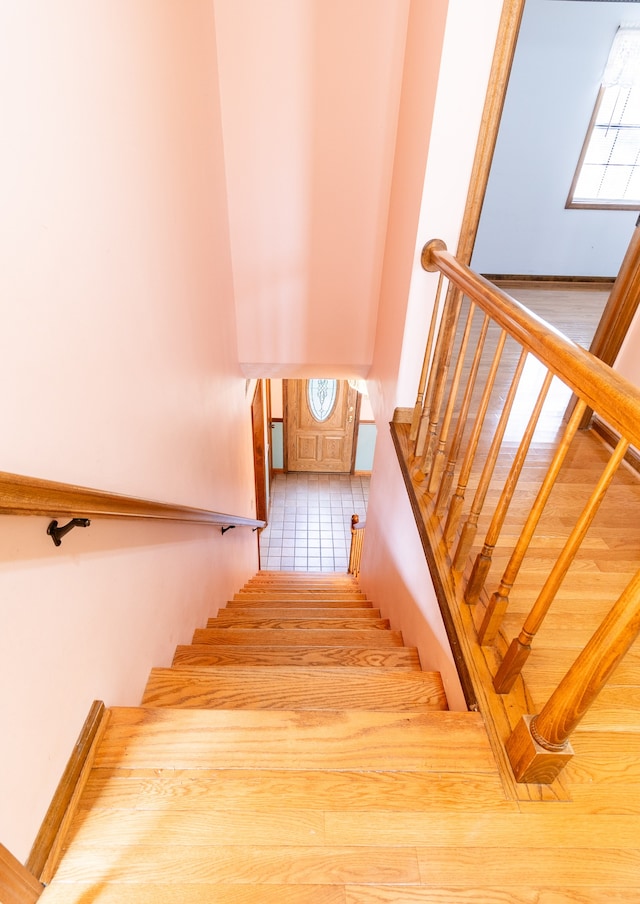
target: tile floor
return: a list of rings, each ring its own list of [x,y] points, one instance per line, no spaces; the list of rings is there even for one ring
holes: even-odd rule
[[[268,526],[260,534],[261,568],[267,570],[347,572],[349,554],[351,517],[355,513],[364,521],[369,492],[370,477],[346,475],[291,472],[276,475],[272,485]]]

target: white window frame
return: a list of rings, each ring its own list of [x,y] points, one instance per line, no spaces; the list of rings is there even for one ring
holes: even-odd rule
[[[599,113],[602,108],[605,92],[640,92],[640,87],[627,88],[620,86],[601,86],[570,190],[566,205],[570,209],[623,209],[640,210],[640,197],[627,200],[623,197],[581,197],[576,195],[576,191],[579,185],[579,181],[585,161],[589,161],[589,152],[592,139],[599,130],[606,129],[608,137],[613,132],[611,144],[611,150],[615,148],[616,139],[628,126],[613,122],[606,123],[599,118]],[[640,138],[639,140],[634,162],[627,164],[630,170],[627,185],[633,174],[640,172]],[[598,161],[602,167],[603,179],[606,174],[608,168],[617,165],[608,161]],[[640,123],[637,123],[638,133],[640,137]]]
[[[584,209],[623,209],[640,210],[640,188],[634,191],[637,197],[626,198],[622,190],[614,197],[598,194],[594,197],[578,196],[577,192],[583,167],[595,164],[602,169],[601,187],[609,168],[623,166],[628,170],[627,189],[632,181],[637,181],[640,173],[640,111],[640,64],[640,27],[621,27],[617,31],[613,41],[594,108],[565,207]],[[622,162],[616,155],[618,137],[637,131],[637,150],[634,142],[632,158]],[[609,159],[599,159],[595,156],[598,140],[604,133],[606,135]],[[632,117],[627,114],[631,109]]]

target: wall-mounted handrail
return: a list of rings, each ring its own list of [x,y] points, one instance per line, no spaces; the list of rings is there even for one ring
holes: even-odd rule
[[[266,522],[256,519],[186,506],[160,502],[68,484],[4,472],[0,472],[0,515],[36,515],[48,517],[67,516],[74,518],[129,518],[218,525],[246,526],[253,528],[264,527]]]
[[[414,507],[430,546],[430,558],[440,570],[439,592],[458,614],[456,628],[464,631],[466,647],[472,659],[480,649],[493,650],[485,656],[484,696],[509,693],[520,676],[537,637],[631,443],[640,448],[640,389],[490,282],[457,260],[440,240],[432,240],[422,250],[422,266],[440,276],[412,421],[397,449],[406,443],[405,482],[418,501]],[[640,571],[616,603],[612,596],[613,607],[537,717],[525,711],[505,747],[516,781],[552,783],[572,754],[569,738],[619,660],[640,632]],[[584,410],[589,407],[612,428],[616,446],[574,524],[566,522],[568,534],[557,532],[557,546],[528,615],[505,653],[504,636],[498,638],[514,587],[573,444]],[[492,596],[484,588],[511,502],[520,499],[518,483],[524,470],[553,376],[559,378],[579,399],[571,418],[553,444],[546,443],[547,472],[540,477],[541,458],[534,456],[524,495],[528,513],[501,549],[507,565]],[[507,447],[506,428],[511,424],[516,392],[530,355],[542,364],[543,384],[517,431],[511,426]],[[520,346],[505,366],[501,357],[506,341]],[[479,549],[472,549],[481,524],[487,533]],[[440,311],[443,277],[450,282],[444,305]],[[475,488],[470,510],[465,498],[468,487]],[[472,324],[478,335],[475,350],[471,340]],[[490,399],[499,410],[487,417]],[[533,481],[541,480],[537,493],[532,495]],[[475,328],[474,314],[478,314],[482,326]]]

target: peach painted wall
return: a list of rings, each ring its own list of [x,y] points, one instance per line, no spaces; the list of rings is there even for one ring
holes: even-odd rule
[[[485,0],[472,4],[462,0],[450,0],[433,122],[432,134],[427,161],[412,272],[399,372],[396,387],[395,407],[413,406],[417,388],[438,279],[437,274],[426,273],[421,267],[420,256],[424,243],[433,238],[443,239],[452,253],[456,251],[475,153],[499,20],[503,5],[502,0]]]
[[[614,365],[614,369],[637,386],[640,386],[640,357],[637,350],[640,346],[640,312],[636,312]]]
[[[1,469],[250,516],[255,512],[249,398],[237,361],[233,290],[217,78],[214,11],[210,0],[56,0],[23,0],[0,6],[0,104],[3,136],[0,145],[0,296],[2,303],[0,374]],[[169,664],[173,652],[257,567],[257,535],[239,528],[224,536],[212,528],[96,520],[88,530],[71,532],[57,550],[45,533],[47,519],[1,517],[0,528],[0,841],[24,860],[93,698],[112,704],[137,704],[150,667]]]
[[[465,710],[466,706],[444,626],[435,597],[431,579],[393,445],[387,428],[378,434],[367,512],[367,524],[360,581],[363,588],[380,608],[383,616],[389,618],[394,629],[402,631],[405,643],[418,647],[423,670],[433,670],[441,672],[450,710]]]
[[[431,137],[433,113],[439,74],[443,34],[449,0],[440,0],[427,4],[412,0],[410,8],[390,205],[373,364],[367,382],[374,412],[381,429],[391,419],[396,402],[396,390],[415,247],[426,163]]]
[[[451,708],[465,708],[464,701],[431,580],[387,426],[395,407],[413,407],[433,297],[412,287],[417,273],[423,289],[429,286],[418,269],[420,249],[426,240],[440,235],[456,246],[502,2],[498,0],[442,0],[428,4],[413,0],[411,4],[394,173],[374,359],[368,381],[378,432],[360,580],[372,599],[389,601],[387,614],[403,632],[406,641],[419,647],[423,667],[441,670]]]
[[[366,375],[372,359],[406,31],[408,0],[269,0],[214,0],[217,23],[221,92],[239,342],[239,358],[247,376],[337,377]]]

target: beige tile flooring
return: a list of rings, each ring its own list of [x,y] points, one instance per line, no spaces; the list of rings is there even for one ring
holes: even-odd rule
[[[268,570],[346,572],[349,552],[351,517],[355,513],[364,521],[369,492],[370,477],[320,473],[289,472],[276,475],[272,484],[268,526],[261,532],[260,541],[261,568]]]

